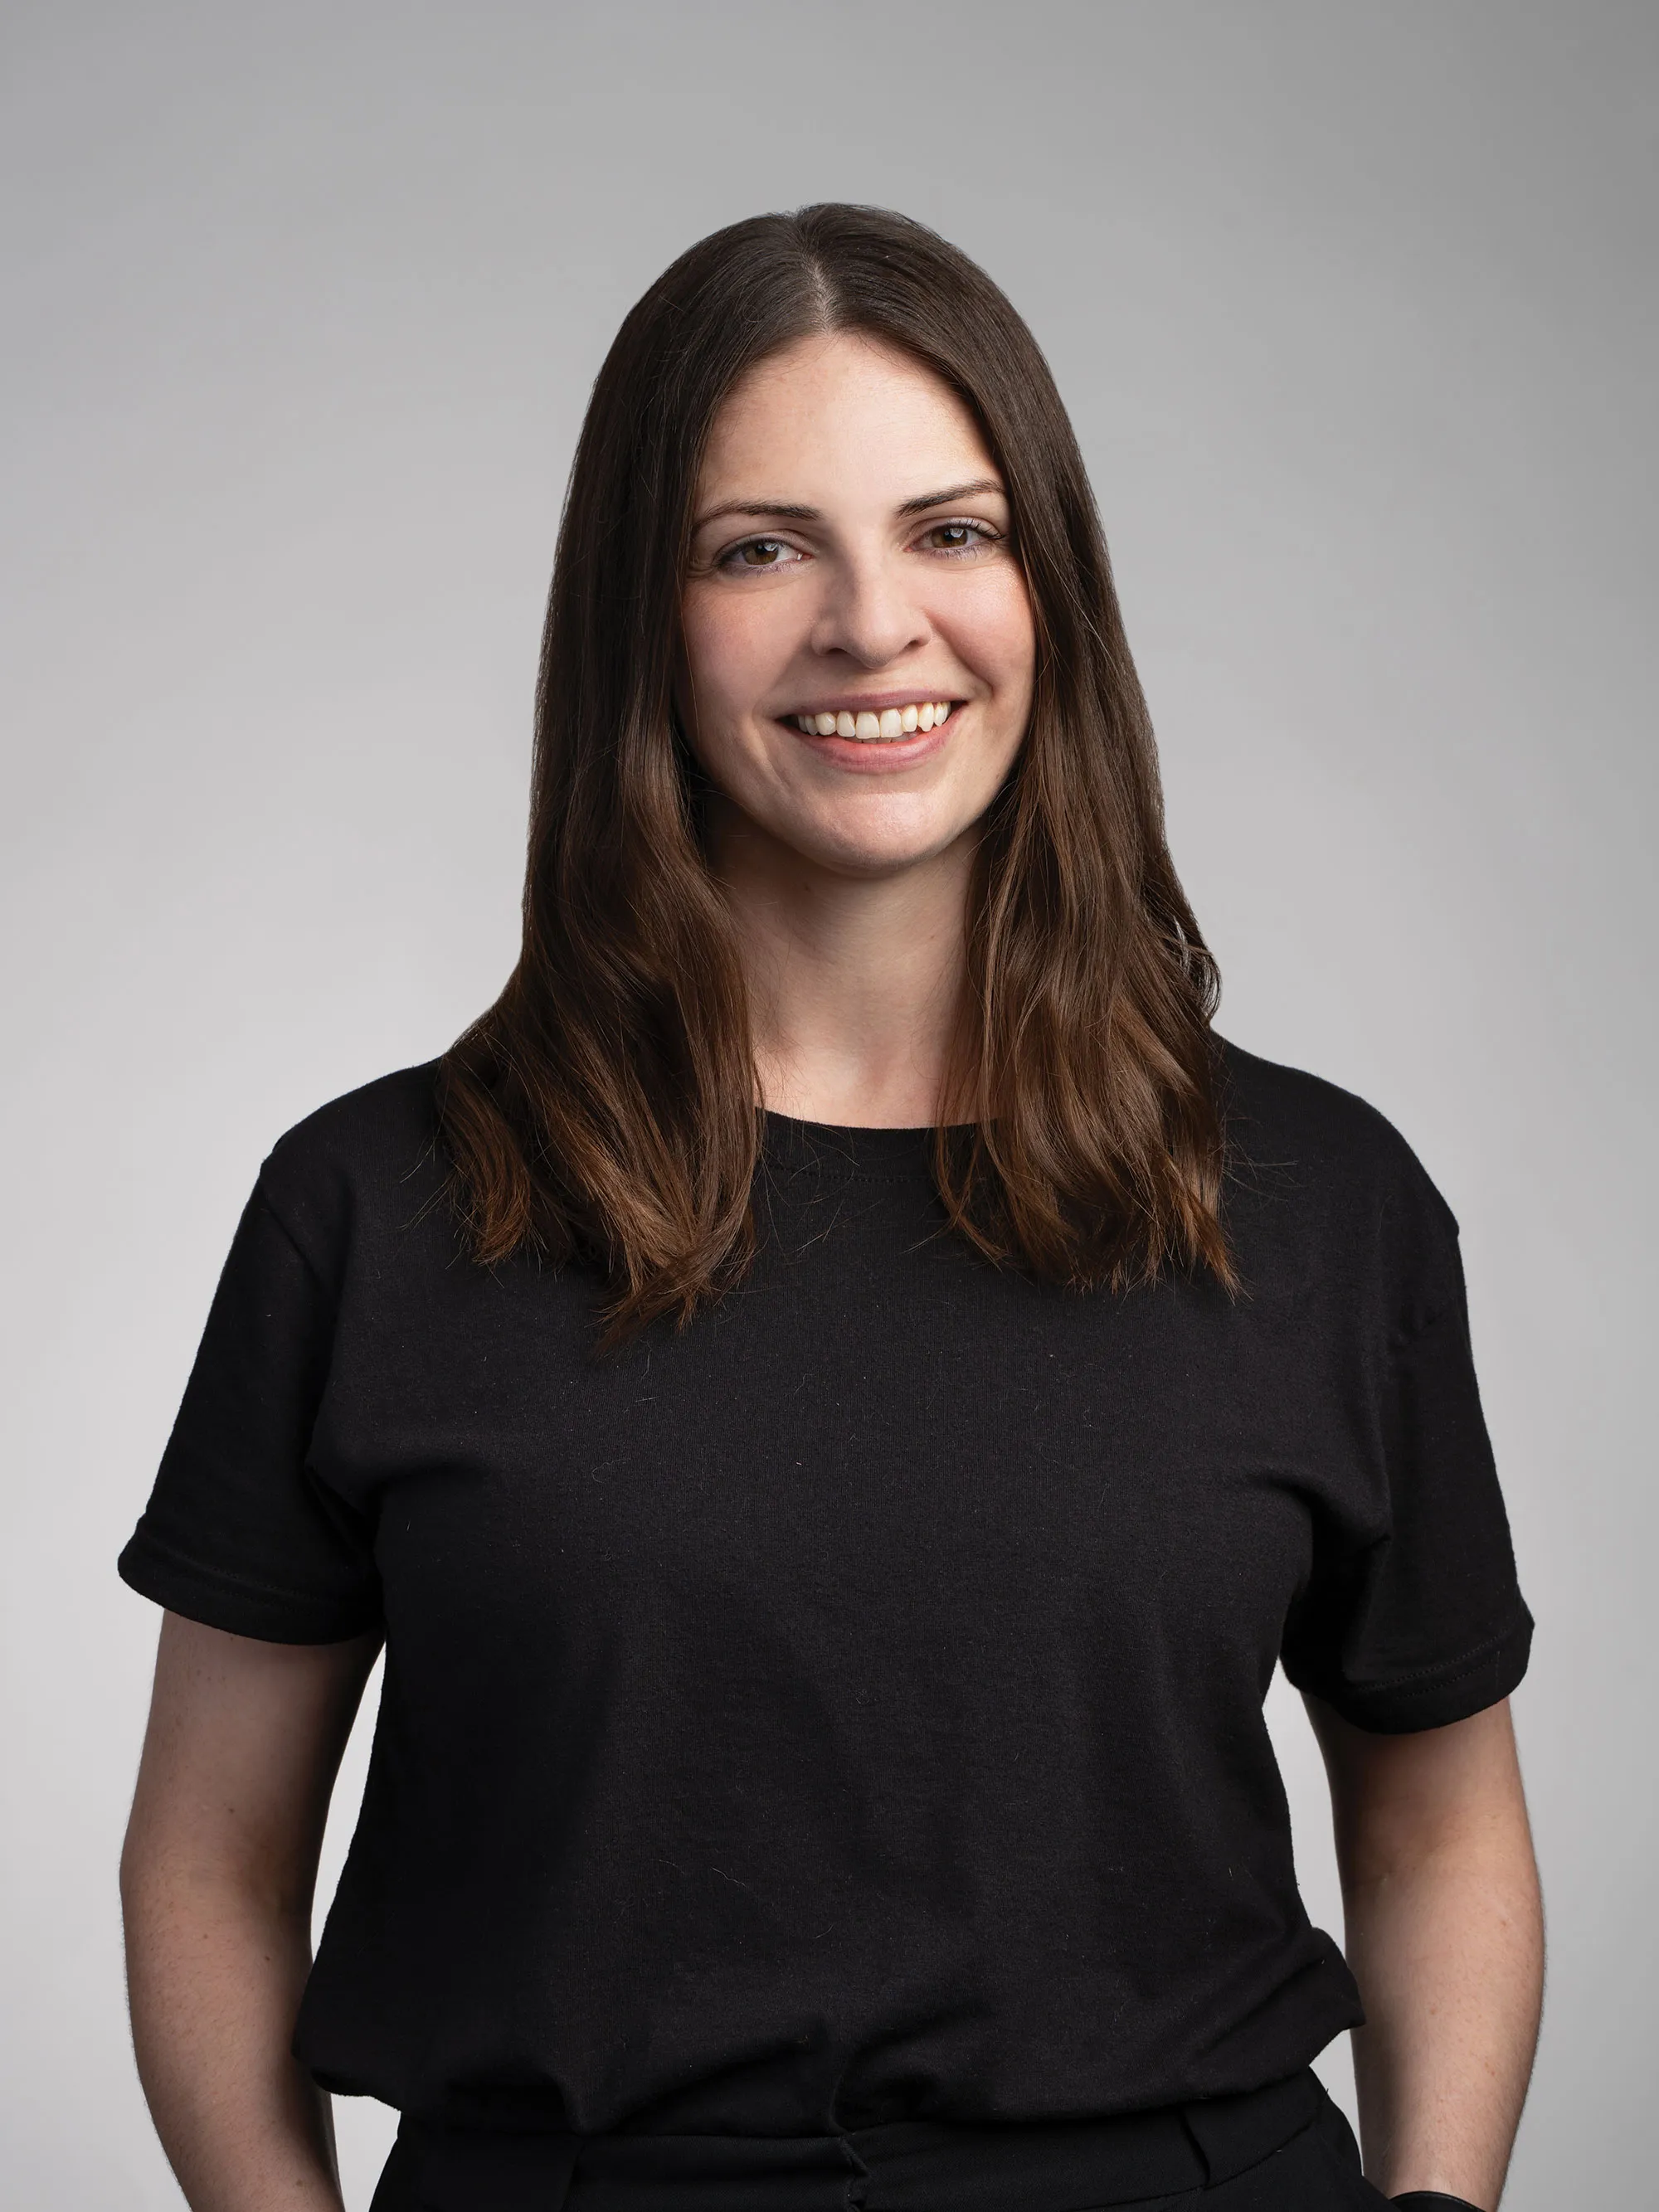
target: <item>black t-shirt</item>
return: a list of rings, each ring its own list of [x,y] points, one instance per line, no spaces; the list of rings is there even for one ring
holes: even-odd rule
[[[1226,1203],[1244,1294],[1177,1279],[1124,1295],[1068,1293],[988,1266],[941,1225],[925,1131],[838,1129],[768,1115],[755,1272],[683,1334],[659,1328],[617,1358],[593,1354],[597,1285],[583,1269],[470,1264],[441,1200],[430,1067],[391,1076],[322,1109],[276,1146],[242,1219],[152,1498],[120,1565],[131,1584],[178,1613],[255,1638],[321,1643],[383,1628],[388,1656],[365,1804],[302,2008],[295,2046],[320,2081],[429,2116],[516,2118],[570,2130],[792,2135],[914,2118],[965,2122],[1100,2116],[1257,2087],[1294,2072],[1361,2013],[1337,1944],[1309,1924],[1295,1886],[1286,1805],[1261,1711],[1274,1664],[1364,1729],[1401,1733],[1456,1721],[1503,1698],[1522,1674],[1529,1633],[1474,1379],[1454,1220],[1407,1148],[1376,1113],[1332,1086],[1228,1048],[1233,1164]]]

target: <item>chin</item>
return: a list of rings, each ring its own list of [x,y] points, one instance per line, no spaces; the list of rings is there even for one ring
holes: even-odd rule
[[[895,874],[930,863],[957,842],[963,830],[946,828],[932,836],[925,834],[881,839],[850,835],[840,838],[831,833],[789,840],[803,859],[839,874],[874,878]]]

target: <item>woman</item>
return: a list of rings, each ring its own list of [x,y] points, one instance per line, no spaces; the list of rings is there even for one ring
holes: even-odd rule
[[[1133,2201],[1226,2211],[1497,2200],[1532,2054],[1540,1976],[1537,1893],[1506,1708],[1529,1638],[1471,1370],[1454,1222],[1401,1139],[1357,1100],[1212,1038],[1213,970],[1164,849],[1153,750],[1079,456],[1041,355],[1003,295],[943,240],[894,215],[834,205],[735,225],[685,254],[632,311],[598,380],[570,484],[544,641],[523,955],[501,1000],[447,1057],[327,1106],[277,1145],[241,1222],[166,1460],[122,1571],[168,1611],[125,1871],[138,2059],[160,2131],[197,2212],[337,2209],[325,2092],[370,2093],[405,2115],[376,2210],[1060,2212]],[[1303,1914],[1261,1700],[1281,1656],[1326,1750],[1346,1887],[1348,1960]],[[308,1904],[330,1781],[381,1640],[387,1666],[363,1815],[313,1970]],[[1360,2014],[1362,2125],[1372,2182],[1308,2062]]]

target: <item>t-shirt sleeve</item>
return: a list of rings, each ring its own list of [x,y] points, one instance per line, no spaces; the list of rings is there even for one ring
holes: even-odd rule
[[[203,1339],[148,1505],[118,1565],[130,1586],[171,1611],[234,1633],[283,1644],[341,1641],[378,1626],[382,1613],[369,1525],[313,1473],[307,1458],[330,1366],[336,1304],[330,1287],[293,1240],[260,1186],[245,1208],[210,1309]]]
[[[1431,1261],[1416,1269],[1365,1378],[1382,1504],[1370,1525],[1361,1531],[1332,1516],[1318,1527],[1310,1582],[1288,1621],[1281,1656],[1287,1677],[1361,1728],[1381,1734],[1407,1733],[1452,1723],[1498,1702],[1513,1690],[1526,1670],[1533,1624],[1517,1584],[1510,1530],[1477,1386],[1455,1228],[1436,1197],[1443,1220]]]

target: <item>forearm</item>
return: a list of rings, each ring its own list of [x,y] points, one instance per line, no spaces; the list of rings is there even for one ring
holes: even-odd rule
[[[190,1882],[156,1872],[131,1875],[126,1886],[129,1978],[135,2045],[141,2078],[159,2136],[193,2212],[341,2212],[327,2104],[289,2054],[293,2027],[309,1964],[308,1916],[301,1910],[268,1905],[230,1888]]]
[[[1542,1984],[1542,1924],[1535,1869],[1525,1829],[1499,1825],[1480,1834],[1455,1836],[1419,1858],[1352,1883],[1347,1891],[1347,1951],[1366,2008],[1367,2025],[1352,2039],[1367,2174],[1389,2196],[1419,2189],[1444,2191],[1492,2212],[1498,2203],[1528,2082],[1537,2033]]]

